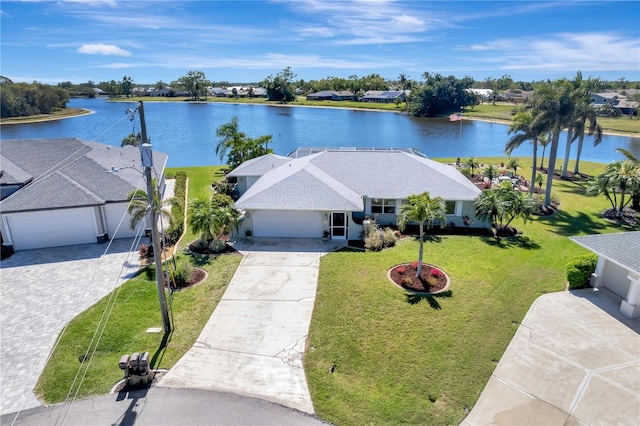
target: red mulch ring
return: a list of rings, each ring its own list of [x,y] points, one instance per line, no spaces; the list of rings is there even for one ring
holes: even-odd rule
[[[207,275],[206,271],[200,268],[194,267],[191,273],[191,275],[187,283],[177,288],[178,290],[182,290],[190,288],[200,283],[206,279]],[[166,282],[164,287],[167,287]]]
[[[393,268],[389,274],[391,280],[399,286],[407,290],[415,292],[421,292],[434,293],[443,290],[446,286],[448,282],[448,277],[443,271],[430,265],[423,264],[420,278],[417,277],[417,262],[407,264],[399,265]]]

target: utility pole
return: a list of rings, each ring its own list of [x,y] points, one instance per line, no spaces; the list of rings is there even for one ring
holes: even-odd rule
[[[167,306],[164,284],[162,266],[162,251],[159,233],[157,229],[158,215],[160,206],[156,205],[154,197],[154,188],[151,170],[153,166],[152,150],[152,146],[148,141],[144,113],[143,102],[139,100],[137,109],[140,115],[142,144],[140,146],[141,160],[144,170],[147,186],[147,191],[151,220],[151,236],[153,248],[157,289],[164,331],[167,335],[171,330],[171,326]]]

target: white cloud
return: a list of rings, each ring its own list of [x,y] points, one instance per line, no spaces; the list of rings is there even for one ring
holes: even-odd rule
[[[87,54],[111,55],[122,56],[131,56],[131,52],[120,48],[114,45],[104,44],[98,43],[100,44],[85,44],[78,48],[77,52]]]

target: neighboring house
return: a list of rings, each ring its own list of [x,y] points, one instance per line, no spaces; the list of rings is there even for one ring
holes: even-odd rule
[[[346,90],[344,91],[322,91],[309,94],[306,97],[307,100],[316,100],[314,101],[322,100],[345,101],[351,101],[355,100],[355,95],[351,92]]]
[[[410,149],[299,148],[286,157],[271,154],[250,160],[237,167],[228,176],[236,179],[240,197],[236,202],[236,207],[245,211],[240,233],[251,230],[256,237],[278,237],[320,238],[326,230],[333,239],[360,239],[363,228],[363,221],[368,215],[382,225],[395,224],[400,207],[410,195],[428,191],[432,197],[440,196],[446,200],[447,221],[462,228],[465,215],[472,220],[472,227],[489,227],[486,223],[475,219],[474,201],[480,193],[479,189],[453,167],[431,160],[422,154]]]
[[[607,104],[613,106],[617,105],[619,98],[619,94],[615,92],[606,92],[602,93],[591,93],[591,100],[594,104],[598,105],[602,105]]]
[[[637,102],[628,100],[626,94],[631,95],[638,92],[635,90],[623,91],[624,94],[617,92],[612,92],[594,93],[591,95],[592,107],[597,108],[601,108],[606,106],[610,106],[619,110],[621,114],[628,115],[637,115],[639,103]]]
[[[571,240],[598,255],[598,261],[595,273],[591,276],[591,286],[595,288],[607,288],[622,298],[620,310],[624,315],[630,318],[640,318],[640,231],[609,234],[599,234],[586,236],[570,237]]]
[[[397,98],[402,102],[406,101],[408,91],[378,91],[370,90],[363,94],[360,98],[360,102],[388,103],[395,103]]]
[[[142,171],[140,149],[129,146],[121,148],[74,138],[55,139],[0,140],[0,186],[2,193],[0,204],[1,231],[3,245],[12,246],[14,250],[21,250],[88,243],[104,242],[111,238],[122,238],[134,236],[136,231],[130,231],[127,196],[134,189],[147,189]],[[164,170],[167,159],[167,154],[153,152],[154,172],[162,194],[164,188]]]

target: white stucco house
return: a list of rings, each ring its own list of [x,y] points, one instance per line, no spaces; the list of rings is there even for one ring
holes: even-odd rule
[[[242,235],[249,229],[257,237],[279,237],[320,238],[326,230],[332,239],[360,240],[365,217],[375,218],[380,225],[395,224],[401,204],[407,202],[407,196],[428,191],[432,197],[439,196],[446,200],[447,222],[460,227],[464,226],[463,219],[466,215],[472,222],[470,226],[488,228],[488,223],[476,220],[474,202],[481,191],[454,167],[431,160],[419,152],[409,149],[299,148],[287,156],[270,154],[247,161],[229,173],[229,177],[236,180],[239,197],[235,205],[246,212],[240,231]]]
[[[620,310],[624,315],[630,318],[640,318],[640,231],[629,232],[570,237],[571,240],[596,254],[598,258],[596,270],[591,279],[591,286],[595,288],[606,288],[622,298]]]
[[[129,220],[127,196],[134,189],[147,189],[142,170],[140,149],[130,146],[121,148],[74,138],[54,139],[0,140],[0,186],[2,193],[0,204],[0,228],[3,246],[10,246],[16,251],[21,250],[107,241],[111,238],[122,238],[134,236],[136,232],[129,228]],[[164,187],[164,170],[168,155],[153,151],[154,174],[162,194]]]

